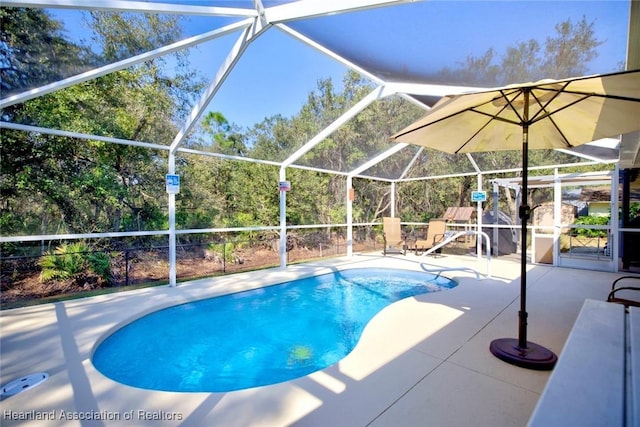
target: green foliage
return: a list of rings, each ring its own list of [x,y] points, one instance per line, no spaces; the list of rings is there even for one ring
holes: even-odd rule
[[[574,222],[575,225],[608,225],[610,221],[610,216],[583,216],[577,218]],[[574,236],[590,237],[607,237],[607,230],[603,229],[574,228],[572,232]]]
[[[105,282],[109,282],[111,278],[110,259],[109,255],[103,252],[90,252],[91,250],[87,245],[81,242],[69,244],[63,244],[55,249],[53,252],[47,252],[44,256],[40,258],[41,276],[41,281],[45,282],[53,280],[73,280],[79,282],[86,278],[88,272],[93,272]]]
[[[97,252],[87,255],[87,262],[90,270],[97,274],[101,278],[106,282],[110,282],[112,278],[111,267],[110,263],[111,261],[109,254],[102,252]]]
[[[40,265],[42,269],[41,278],[43,282],[56,279],[65,280],[72,278],[82,272],[85,265],[85,253],[88,247],[81,243],[75,243],[71,244],[64,244],[56,248],[54,252],[45,254],[40,261]]]
[[[166,229],[168,221],[167,199],[163,178],[167,171],[167,154],[162,150],[4,129],[1,135],[3,166],[0,172],[0,231],[3,235],[146,230]],[[185,147],[215,154],[206,156],[177,152],[176,169],[184,182],[176,200],[176,222],[181,229],[275,225],[279,224],[279,166],[215,158],[219,154],[282,162],[369,93],[374,86],[352,70],[343,77],[342,91],[329,79],[321,79],[297,115],[287,118],[275,114],[245,131],[228,122],[222,112],[208,112],[193,133],[187,136]],[[5,120],[110,137],[169,145],[179,132],[177,125],[190,111],[203,86],[201,77],[194,75],[185,53],[178,53],[170,59],[156,58],[2,110]],[[183,38],[176,15],[92,12],[86,16],[92,45],[77,45],[64,39],[64,25],[38,9],[4,8],[0,10],[2,25],[1,60],[18,67],[2,71],[3,92],[31,87],[37,82],[72,75],[73,67],[115,62]],[[315,170],[287,168],[287,178],[293,185],[287,196],[287,222],[291,224],[345,223],[346,178],[317,170],[350,171],[393,146],[387,137],[419,117],[423,111],[401,97],[389,97],[373,103],[294,162]],[[578,74],[595,54],[599,41],[594,38],[593,25],[583,20],[562,22],[556,28],[557,35],[544,41],[527,41],[509,46],[503,56],[491,49],[479,57],[471,57],[456,70],[444,69],[440,75],[471,85],[487,78],[494,84]],[[448,206],[466,206],[475,185],[475,175],[456,178],[403,182],[396,187],[395,207],[405,221],[425,221],[442,215]],[[389,180],[476,171],[465,155],[449,155],[435,150],[407,148],[361,173]],[[354,221],[373,222],[391,211],[390,183],[355,177]],[[48,258],[46,277],[71,277],[76,263],[106,278],[109,263],[102,255],[73,257],[69,248],[62,249],[70,264]],[[473,156],[482,170],[509,169],[521,163],[520,152],[493,152]],[[530,164],[541,164],[549,158],[560,160],[561,153],[531,152]],[[235,248],[229,244],[219,250],[229,261]],[[258,238],[258,233],[248,232],[239,235],[239,240]],[[57,68],[44,56],[53,52]],[[38,63],[29,63],[29,58],[41,58]],[[540,191],[532,197],[546,197]]]
[[[48,83],[81,72],[83,66],[92,64],[92,55],[88,48],[75,45],[64,39],[64,29],[62,23],[56,21],[42,9],[35,8],[3,7],[0,10],[0,61],[2,65],[0,69],[0,86],[3,97],[19,91]]]
[[[31,234],[70,232],[121,231],[159,229],[166,224],[166,213],[161,203],[166,197],[163,179],[166,169],[166,154],[144,148],[96,141],[87,141],[36,133],[8,131],[1,133],[3,164],[0,174],[2,229],[2,233]],[[177,131],[174,120],[180,120],[188,111],[194,96],[202,85],[201,80],[193,75],[182,54],[176,54],[176,61],[159,58],[85,82],[3,110],[4,119],[10,121],[132,140],[170,143]],[[95,12],[91,14],[89,22],[95,36],[94,46],[102,46],[103,57],[82,62],[83,66],[118,60],[176,40],[181,36],[176,17],[149,14],[139,15]],[[88,47],[76,46],[62,39],[62,23],[54,21],[45,14],[20,9],[2,8],[3,40],[9,43],[3,63],[22,61],[21,52],[38,57],[30,51],[36,50],[50,54],[63,45],[64,51],[81,59],[78,51],[89,51]],[[39,35],[28,50],[24,52],[22,36],[33,33]],[[32,64],[29,73],[37,74],[39,67]],[[64,62],[65,55],[54,55],[56,61]]]

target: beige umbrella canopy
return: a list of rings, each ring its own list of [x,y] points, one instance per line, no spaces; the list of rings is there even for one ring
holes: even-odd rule
[[[522,221],[521,246],[521,305],[519,315],[519,339],[506,338],[494,340],[490,347],[491,352],[504,361],[527,368],[544,370],[553,368],[558,358],[551,351],[527,340],[526,276],[527,221],[531,214],[526,202],[527,188],[528,149],[544,149],[569,148],[603,138],[616,136],[640,130],[640,69],[631,71],[558,80],[547,80],[503,87],[490,90],[443,97],[425,116],[393,136],[393,140],[432,148],[451,153],[463,153],[505,150],[522,150],[523,161],[522,200],[519,215]]]
[[[640,129],[640,69],[627,72],[562,80],[549,80],[508,86],[491,90],[443,97],[424,117],[393,136],[395,140],[424,146],[451,153],[481,152],[499,150],[521,150],[523,146],[523,134],[529,129],[528,144],[531,149],[569,148],[599,139],[631,132]],[[528,113],[524,108],[528,104]]]

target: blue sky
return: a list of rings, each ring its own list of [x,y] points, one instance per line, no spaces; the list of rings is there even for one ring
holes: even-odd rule
[[[234,69],[210,105],[209,109],[222,112],[229,121],[245,127],[250,126],[261,121],[266,117],[279,113],[286,117],[294,116],[306,102],[308,94],[316,89],[318,80],[331,78],[338,91],[341,87],[341,81],[347,69],[337,62],[303,45],[298,41],[277,30],[273,30],[253,43]]]
[[[492,46],[500,55],[507,46],[534,38],[541,42],[548,36],[554,34],[554,25],[569,18],[575,23],[584,15],[589,22],[594,21],[595,36],[604,43],[599,50],[601,55],[591,63],[589,73],[603,73],[617,70],[617,64],[625,57],[629,2],[625,0],[597,1],[435,1],[380,9],[363,13],[346,14],[294,24],[297,28],[308,30],[333,42],[336,48],[352,50],[365,60],[389,62],[399,69],[406,69],[410,72],[429,69],[438,70],[445,66],[455,67],[469,55],[479,55]],[[269,116],[279,113],[286,117],[294,116],[306,102],[309,92],[315,90],[319,79],[331,78],[338,89],[347,68],[272,27],[251,45],[208,109],[222,112],[229,121],[243,127],[249,127]],[[212,77],[238,35],[234,34],[192,49],[191,61],[205,76]],[[184,33],[188,36],[207,31],[233,21],[191,17]],[[78,27],[78,14],[61,10],[57,13],[65,22],[68,28]],[[72,30],[69,34],[78,38],[82,31]],[[412,14],[405,13],[411,7]]]

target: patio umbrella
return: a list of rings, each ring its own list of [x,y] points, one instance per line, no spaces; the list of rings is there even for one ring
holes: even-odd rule
[[[518,339],[504,338],[493,340],[489,348],[495,356],[509,363],[531,369],[547,370],[553,368],[558,358],[553,352],[537,344],[527,341],[526,272],[527,224],[532,209],[527,205],[528,149],[543,149],[570,148],[592,141],[640,130],[640,69],[631,71],[558,80],[550,80],[514,85],[483,91],[446,96],[439,100],[425,116],[393,136],[393,140],[432,148],[451,153],[465,153],[504,150],[522,150],[522,201],[519,211],[521,222],[521,290]]]

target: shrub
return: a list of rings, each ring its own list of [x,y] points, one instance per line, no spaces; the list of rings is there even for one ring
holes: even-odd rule
[[[53,252],[48,252],[40,259],[40,265],[42,269],[41,276],[41,281],[58,280],[68,280],[79,274],[83,270],[84,262],[82,252],[86,251],[86,246],[81,243],[73,243],[72,245],[64,244],[58,247]]]
[[[111,259],[108,253],[102,252],[95,252],[88,254],[87,259],[90,271],[91,270],[106,282],[110,282],[112,278],[111,267]]]
[[[574,222],[575,225],[608,225],[610,221],[609,216],[584,216],[576,219]],[[572,235],[582,237],[587,237],[591,238],[600,237],[607,237],[607,230],[603,229],[574,228],[576,229],[572,229]]]
[[[209,253],[215,256],[219,257],[220,260],[224,259],[225,262],[234,262],[236,259],[236,255],[235,251],[237,246],[232,242],[227,242],[225,243],[212,243],[208,245],[207,249]]]
[[[105,282],[109,282],[112,278],[110,262],[110,256],[102,252],[91,252],[90,248],[85,244],[81,242],[69,244],[63,244],[55,249],[53,252],[47,252],[41,259],[39,263],[42,270],[40,278],[42,282],[54,280],[71,280],[77,282],[83,281],[92,273],[96,275]]]

